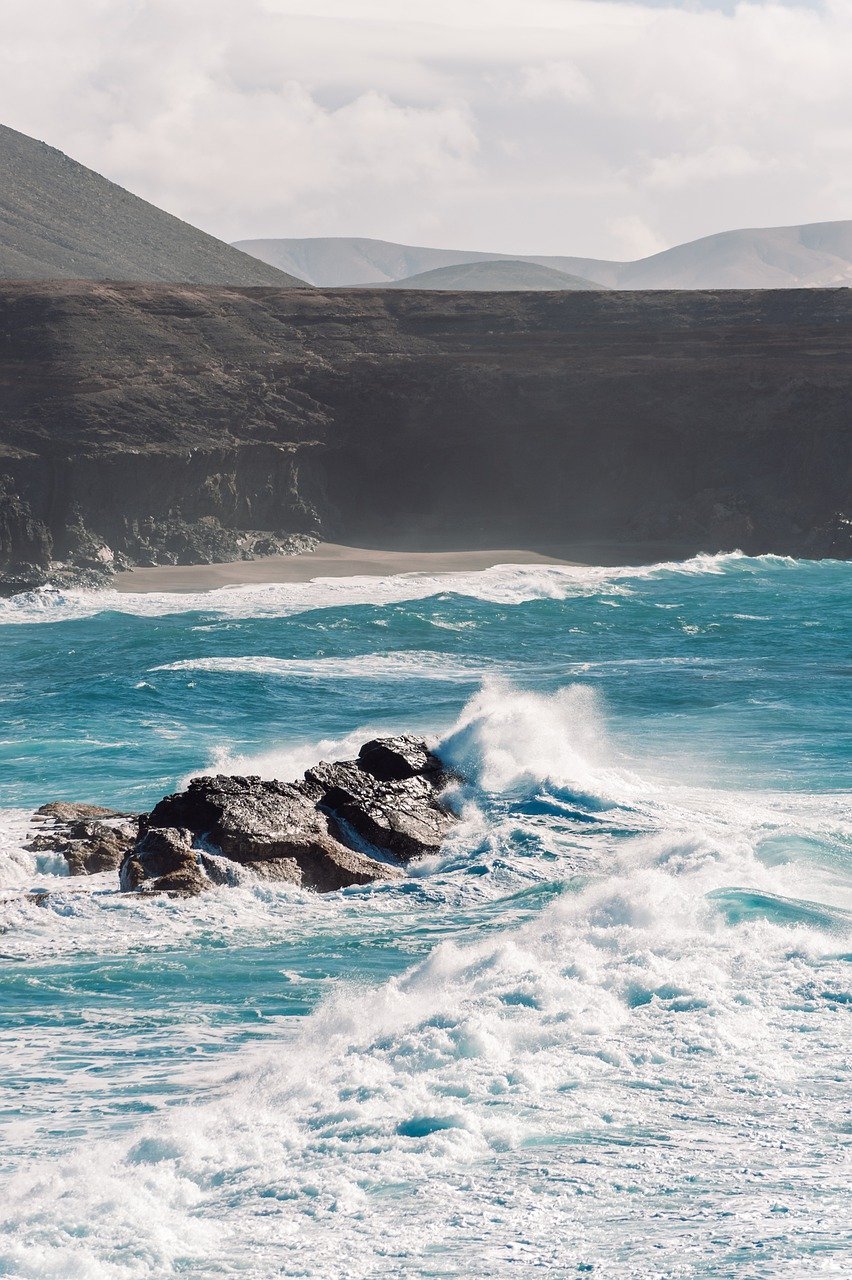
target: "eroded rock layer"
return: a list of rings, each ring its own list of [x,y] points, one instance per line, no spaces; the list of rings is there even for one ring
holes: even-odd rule
[[[849,290],[500,294],[317,291],[144,285],[0,284],[0,553],[9,581],[25,584],[53,561],[78,566],[97,579],[117,563],[189,563],[265,553],[293,533],[364,545],[438,547],[513,546],[541,549],[584,541],[643,550],[661,541],[683,553],[735,549],[817,556],[850,554],[852,299]]]

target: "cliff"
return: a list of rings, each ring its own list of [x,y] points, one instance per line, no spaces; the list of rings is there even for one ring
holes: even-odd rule
[[[235,553],[235,532],[312,533],[364,545],[539,547],[576,540],[675,540],[686,549],[849,555],[852,296],[846,290],[665,293],[453,294],[82,283],[0,283],[0,557],[6,562],[73,558],[91,564],[115,551],[141,563],[227,558]]]

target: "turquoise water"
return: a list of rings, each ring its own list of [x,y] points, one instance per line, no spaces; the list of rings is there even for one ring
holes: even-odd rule
[[[0,852],[2,1112],[0,1276],[124,1278],[165,1276],[444,1277],[596,1274],[607,1277],[790,1277],[852,1274],[849,1203],[852,898],[851,716],[852,565],[727,555],[641,569],[498,568],[481,574],[328,581],[187,596],[45,593],[0,603]],[[291,778],[317,759],[342,757],[380,730],[421,730],[471,779],[455,798],[463,820],[439,858],[415,866],[406,881],[321,897],[274,885],[220,889],[193,901],[120,897],[111,874],[78,881],[22,847],[31,808],[56,797],[143,808],[194,774],[215,769]],[[52,891],[41,907],[21,898],[30,887]]]

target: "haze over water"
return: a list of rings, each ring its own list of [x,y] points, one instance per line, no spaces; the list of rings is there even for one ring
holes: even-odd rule
[[[641,569],[507,567],[444,579],[415,576],[234,589],[194,596],[47,593],[0,602],[2,693],[0,856],[2,1111],[0,1276],[128,1280],[164,1276],[424,1277],[594,1274],[612,1278],[848,1276],[852,855],[850,776],[852,565],[733,554]],[[464,818],[439,858],[412,866],[408,879],[324,896],[250,881],[188,900],[119,896],[114,874],[70,881],[55,862],[21,849],[31,809],[56,797],[142,810],[195,774],[217,770],[291,778],[319,758],[345,757],[375,731],[423,731],[469,780],[453,797]],[[33,887],[51,891],[41,906],[20,897]]]

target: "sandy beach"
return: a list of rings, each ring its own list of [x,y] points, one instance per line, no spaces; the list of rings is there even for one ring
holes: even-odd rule
[[[648,563],[687,556],[693,553],[684,547],[665,544],[619,545],[606,543],[578,544],[553,550],[553,555],[515,548],[467,550],[421,551],[370,549],[320,542],[312,551],[292,556],[271,556],[255,560],[202,565],[138,568],[117,574],[113,586],[118,592],[196,592],[229,586],[305,582],[324,577],[381,576],[408,573],[453,573],[482,571],[499,564],[562,565],[611,565]]]
[[[504,563],[561,564],[580,562],[516,549],[500,549],[468,551],[413,552],[367,549],[320,542],[312,551],[293,556],[272,556],[254,560],[195,566],[160,566],[136,569],[117,574],[114,583],[115,589],[122,592],[145,592],[156,591],[193,592],[235,585],[306,582],[315,578],[370,575],[379,576],[414,572],[423,573],[445,573],[478,571]]]

